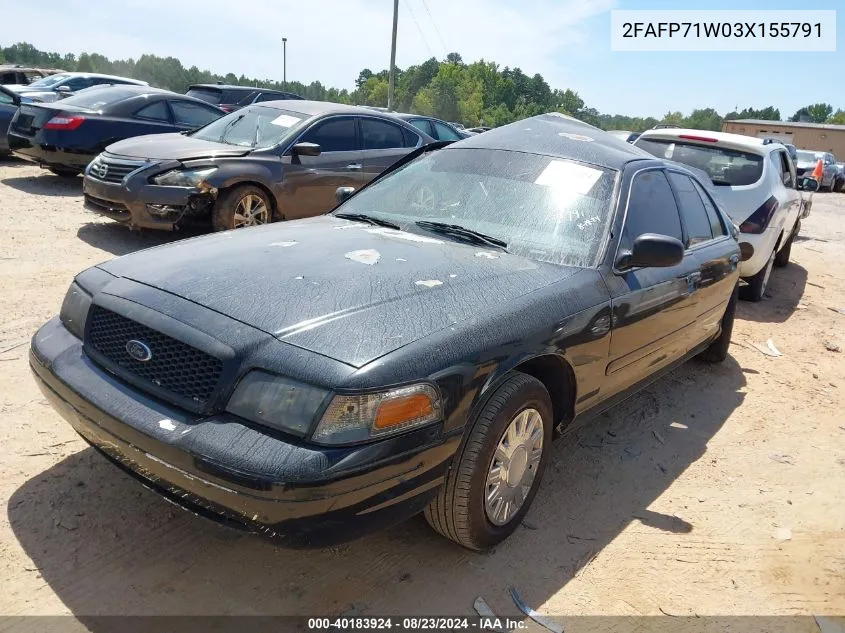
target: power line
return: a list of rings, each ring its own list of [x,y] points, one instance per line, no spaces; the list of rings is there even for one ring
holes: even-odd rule
[[[429,9],[426,0],[422,0],[423,5],[428,15],[433,26],[437,36],[444,50],[444,54],[448,54],[449,52],[442,37],[435,21],[432,14]]]
[[[432,57],[436,57],[436,56],[430,46],[429,46],[421,28],[415,16],[408,0],[405,0],[406,7],[408,10],[415,24],[423,42]]]

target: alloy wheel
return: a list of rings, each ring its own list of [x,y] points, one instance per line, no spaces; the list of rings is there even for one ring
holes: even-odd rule
[[[245,194],[238,202],[236,206],[233,221],[233,228],[238,228],[261,225],[268,223],[270,219],[270,215],[268,207],[264,200],[260,196],[253,194]]]

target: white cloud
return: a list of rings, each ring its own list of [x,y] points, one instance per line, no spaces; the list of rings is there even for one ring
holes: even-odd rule
[[[187,66],[259,77],[282,79],[282,36],[288,37],[287,78],[304,81],[319,80],[326,85],[351,88],[361,68],[382,69],[389,65],[392,0],[169,0],[125,0],[113,3],[67,3],[56,0],[44,0],[40,3],[16,3],[4,9],[5,23],[20,25],[13,39],[32,42],[39,49],[66,52],[98,52],[112,58],[137,57],[144,53],[177,57]],[[612,8],[616,0],[524,0],[517,4],[507,0],[400,0],[397,65],[404,68],[433,56],[443,59],[447,52],[459,52],[467,62],[483,58],[533,74],[539,72],[555,87],[565,85],[567,52],[584,52],[583,21]],[[12,43],[9,34],[4,34],[4,44]]]

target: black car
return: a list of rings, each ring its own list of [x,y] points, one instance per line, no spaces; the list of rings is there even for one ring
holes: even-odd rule
[[[473,133],[458,129],[451,124],[435,118],[421,115],[402,113],[394,113],[394,116],[403,120],[412,125],[430,137],[442,141],[455,141],[470,137]]]
[[[196,84],[190,86],[186,94],[202,100],[221,108],[228,113],[252,104],[270,101],[287,100],[300,100],[304,98],[294,93],[257,87],[217,84]]]
[[[320,545],[354,538],[422,512],[437,531],[467,548],[486,549],[510,535],[526,513],[550,458],[550,440],[625,398],[694,355],[715,363],[726,358],[736,303],[740,250],[729,222],[690,172],[593,128],[553,115],[540,115],[437,149],[423,147],[325,216],[187,240],[118,258],[79,273],[68,291],[59,316],[46,323],[33,338],[29,361],[43,393],[75,429],[114,463],[170,499],[203,515],[272,535],[291,545]]]
[[[21,99],[17,94],[9,90],[4,86],[0,86],[0,156],[9,153],[9,149],[7,137],[8,128],[20,105]]]
[[[225,115],[223,111],[200,100],[147,86],[123,86],[90,88],[57,103],[24,103],[10,124],[8,137],[10,148],[18,157],[35,162],[61,176],[73,177],[79,175],[90,162],[107,146],[117,141],[142,135],[194,130]]]
[[[84,184],[86,208],[133,227],[169,230],[190,224],[211,226],[218,231],[322,214],[334,207],[337,187],[360,188],[399,159],[432,139],[394,117],[362,108],[324,102],[297,100],[261,103],[238,110],[193,133],[140,137],[111,145],[87,168]]]

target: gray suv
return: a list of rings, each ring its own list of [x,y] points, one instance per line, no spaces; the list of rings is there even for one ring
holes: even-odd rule
[[[327,212],[335,206],[338,187],[360,188],[413,149],[435,141],[419,130],[393,116],[358,107],[316,101],[292,100],[256,104],[237,110],[193,132],[142,136],[112,144],[86,168],[84,186],[86,208],[136,228],[172,229],[191,224],[211,224],[216,231],[313,216]]]

